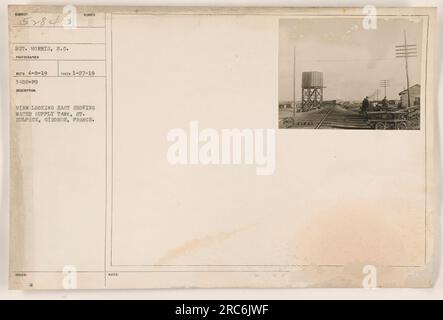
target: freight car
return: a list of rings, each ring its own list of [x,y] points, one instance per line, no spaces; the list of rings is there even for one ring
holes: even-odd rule
[[[406,110],[396,110],[392,111],[381,111],[367,112],[368,124],[371,128],[379,130],[395,129],[400,130],[404,130],[408,129],[409,112]]]

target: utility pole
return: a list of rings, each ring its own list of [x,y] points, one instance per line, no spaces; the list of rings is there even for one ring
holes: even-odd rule
[[[294,103],[293,108],[294,120],[295,122],[296,110],[296,72],[296,46],[294,46],[293,51],[293,105]]]
[[[407,39],[406,30],[404,30],[404,44],[402,45],[396,46],[396,57],[399,58],[404,58],[405,60],[405,65],[406,75],[407,85],[408,103],[408,107],[411,107],[410,84],[409,79],[409,73],[408,69],[409,67],[408,62],[408,58],[418,57],[417,56],[417,45],[415,44],[408,44]]]
[[[388,80],[381,80],[380,83],[380,87],[384,88],[384,97],[387,97],[387,89],[390,85],[390,81]]]

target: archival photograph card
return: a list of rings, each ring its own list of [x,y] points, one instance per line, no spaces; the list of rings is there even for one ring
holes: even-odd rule
[[[432,8],[270,8],[9,6],[10,111],[10,288],[19,290],[62,289],[175,288],[433,287],[437,267],[436,142],[435,42],[436,38],[436,10]]]

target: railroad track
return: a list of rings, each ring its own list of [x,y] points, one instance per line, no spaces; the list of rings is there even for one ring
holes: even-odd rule
[[[326,113],[322,119],[320,121],[315,128],[315,129],[319,129],[322,126],[324,122],[332,112],[333,110],[333,108],[330,108]]]
[[[294,128],[317,129],[337,128],[346,129],[371,129],[366,118],[362,114],[344,109],[338,106],[328,106],[310,113],[298,113],[296,118],[290,117],[286,117],[279,120],[279,127],[284,128]]]
[[[327,128],[332,128],[355,129],[370,129],[369,124],[368,126],[367,119],[362,115],[357,113],[351,112],[344,112],[339,110],[335,107],[331,107],[326,113],[325,115],[317,125],[314,129]]]

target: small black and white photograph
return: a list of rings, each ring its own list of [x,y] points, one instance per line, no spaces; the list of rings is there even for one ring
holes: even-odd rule
[[[348,18],[335,17],[304,19],[281,19],[279,23],[279,129],[346,129],[401,130],[420,130],[420,111],[424,108],[421,97],[423,90],[421,80],[421,57],[426,55],[422,51],[426,41],[422,20],[418,17],[385,17],[379,16],[368,22],[366,17]]]

